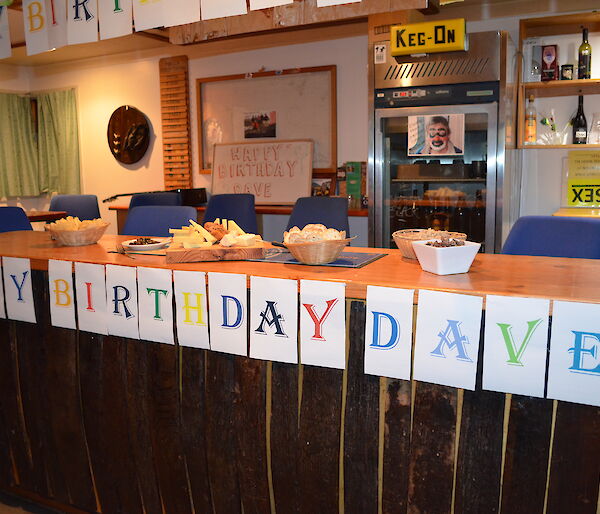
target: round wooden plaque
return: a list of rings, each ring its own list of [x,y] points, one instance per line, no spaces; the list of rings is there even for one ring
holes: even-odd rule
[[[138,162],[144,155],[149,145],[150,135],[150,129],[148,121],[145,115],[140,111],[134,107],[125,105],[118,108],[113,112],[109,121],[107,131],[108,144],[111,152],[118,161],[127,164],[132,164]]]

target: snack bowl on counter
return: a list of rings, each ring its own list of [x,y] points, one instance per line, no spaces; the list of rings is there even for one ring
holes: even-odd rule
[[[395,242],[403,257],[410,259],[417,259],[412,243],[415,241],[422,241],[440,238],[445,235],[453,239],[462,240],[466,240],[466,234],[462,233],[441,231],[430,229],[405,229],[394,232],[392,235]]]
[[[78,218],[66,218],[47,225],[46,230],[51,234],[51,238],[65,246],[83,246],[97,243],[104,233],[110,224],[100,219],[79,221]]]
[[[456,244],[449,246],[441,246],[442,241],[438,239],[433,240],[413,241],[412,244],[421,268],[425,271],[440,275],[459,274],[468,272],[474,259],[482,244],[473,242],[453,239]]]
[[[313,241],[296,243],[285,243],[285,245],[295,259],[304,264],[315,265],[321,265],[336,261],[344,249],[350,242],[354,238],[344,238],[346,239]]]

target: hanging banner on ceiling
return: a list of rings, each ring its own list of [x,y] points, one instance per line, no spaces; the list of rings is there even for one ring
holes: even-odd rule
[[[67,3],[63,0],[45,0],[46,4],[48,40],[48,44],[51,49],[63,47],[67,44],[67,34],[68,30],[67,23]]]
[[[5,299],[3,282],[4,284],[3,277],[2,260],[0,257],[0,318],[2,319],[6,319]]]
[[[166,4],[168,0],[154,0],[150,1],[146,0],[133,0],[133,14],[135,30],[137,32],[154,28],[159,27],[163,25],[163,18]]]
[[[600,406],[600,331],[597,323],[600,318],[600,305],[582,303],[555,301],[553,305],[553,314],[547,389],[547,398],[591,405]]]
[[[210,325],[211,346],[212,350],[231,354],[247,356],[247,275],[209,272],[208,277],[209,303],[210,307],[209,315]]]
[[[32,323],[36,323],[36,316],[33,297],[30,262],[30,260],[25,258],[20,258],[2,257],[2,263],[5,291],[6,308],[8,319],[22,321]]]
[[[485,339],[483,358],[483,388],[488,390],[539,397],[544,396],[548,336],[549,310],[549,300],[488,295],[486,300]]]
[[[138,323],[139,319],[138,310],[137,285],[136,276],[136,268],[126,266],[106,265],[106,289],[107,309],[108,331],[109,334],[128,338],[139,339],[139,332]]]
[[[103,265],[86,263],[75,262],[75,284],[77,308],[79,330],[107,335],[106,302],[105,271]]]
[[[421,290],[419,294],[415,344],[413,378],[417,380],[471,390],[475,389],[483,301],[481,297],[433,291]]]
[[[301,360],[302,364],[344,369],[345,363],[346,322],[345,317],[345,284],[310,280],[300,280],[300,318]]]
[[[44,0],[23,0],[22,7],[23,18],[26,43],[27,55],[35,55],[47,51],[51,49],[48,39],[46,12],[46,5]]]
[[[293,0],[250,0],[250,10],[256,10],[279,6],[293,3]]]
[[[69,45],[93,42],[98,41],[98,27],[97,4],[97,0],[71,0],[68,2],[67,19],[67,40]]]
[[[49,299],[50,307],[51,323],[53,326],[71,329],[76,329],[75,310],[75,291],[73,285],[72,263],[68,261],[48,260],[48,267]]]
[[[129,35],[134,31],[132,27],[133,21],[132,15],[133,9],[132,4],[132,0],[99,0],[98,5],[98,9],[100,33],[100,39],[107,39]]]
[[[183,346],[206,349],[210,348],[209,339],[206,282],[206,273],[200,272],[174,270],[174,283],[176,307],[177,338],[179,345]]]
[[[406,380],[410,380],[411,372],[411,358],[414,290],[409,290],[374,286],[368,285],[367,290],[366,319],[365,330],[365,350],[364,373]]]
[[[11,48],[10,35],[8,19],[8,10],[5,6],[0,6],[0,59],[2,59],[10,57],[12,53]]]
[[[196,0],[169,0],[163,9],[163,26],[167,27],[192,23],[200,21],[200,3]]]
[[[246,0],[200,0],[201,10],[201,16],[202,20],[206,20],[230,16],[247,14],[247,9]]]
[[[298,329],[298,284],[296,280],[256,277],[250,277],[250,358],[290,363],[298,363],[297,339]]]
[[[338,5],[352,3],[357,3],[361,1],[362,0],[317,0],[317,7],[322,7]]]
[[[137,267],[138,281],[139,333],[142,340],[171,344],[174,344],[172,297],[172,271],[168,269],[160,269]]]

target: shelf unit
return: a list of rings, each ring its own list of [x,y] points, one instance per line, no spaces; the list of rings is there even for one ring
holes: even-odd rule
[[[600,94],[600,79],[572,80],[557,80],[545,82],[522,82],[523,67],[518,65],[518,107],[517,111],[518,127],[518,148],[529,149],[579,149],[600,148],[599,144],[578,144],[556,145],[524,144],[524,131],[525,109],[528,97],[532,94],[537,98],[542,98],[596,94]],[[590,32],[600,32],[600,12],[590,12],[571,15],[526,19],[520,20],[520,27],[519,50],[522,56],[523,42],[526,38],[571,34],[581,34],[581,26],[587,27]]]

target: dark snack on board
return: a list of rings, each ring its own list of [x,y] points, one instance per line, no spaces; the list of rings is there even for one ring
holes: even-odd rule
[[[142,245],[157,244],[161,242],[156,240],[155,240],[149,237],[139,237],[134,241],[130,242],[129,245]]]
[[[204,223],[204,228],[213,236],[220,241],[228,232],[226,228],[221,224],[210,222]]]

